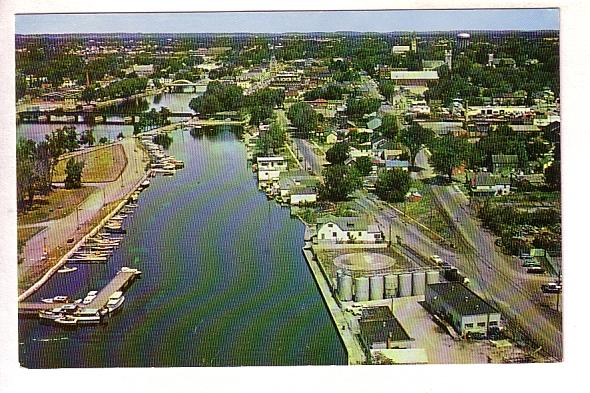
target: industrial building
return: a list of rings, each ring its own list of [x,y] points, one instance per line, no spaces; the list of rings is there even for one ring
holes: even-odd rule
[[[379,307],[364,308],[359,322],[361,337],[361,341],[367,349],[386,349],[399,348],[403,349],[411,347],[413,340],[387,306],[377,306]]]
[[[392,81],[401,86],[422,86],[426,87],[429,82],[436,81],[439,79],[437,71],[391,71],[391,77]]]
[[[456,282],[445,282],[426,285],[425,302],[430,311],[441,316],[450,323],[459,334],[463,336],[469,333],[483,334],[487,335],[490,329],[499,328],[501,316],[500,312],[464,285]]]

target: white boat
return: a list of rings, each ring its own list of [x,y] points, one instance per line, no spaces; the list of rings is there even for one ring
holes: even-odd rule
[[[42,302],[50,304],[53,303],[67,303],[69,299],[69,297],[67,296],[56,296],[52,298],[45,298],[41,300]]]
[[[59,272],[57,273],[67,273],[75,271],[79,268],[75,267],[69,267],[65,266],[57,271]]]
[[[68,258],[68,261],[73,262],[105,262],[107,261],[107,257],[99,256],[74,256],[70,258]]]
[[[68,316],[62,316],[54,320],[54,322],[60,324],[60,325],[71,326],[76,326],[77,324],[77,319],[76,317]]]
[[[146,179],[146,180],[141,183],[141,187],[146,188],[150,186],[150,181]]]
[[[108,310],[109,313],[111,313],[118,309],[123,303],[125,299],[125,297],[123,296],[121,291],[117,291],[119,292],[116,292],[112,295],[111,296],[107,302],[106,306]]]
[[[64,315],[61,307],[57,307],[50,310],[44,310],[40,311],[38,315],[40,319],[45,320],[54,320],[60,318]]]
[[[139,205],[132,203],[128,203],[130,204],[124,205],[128,208],[137,208],[138,206]]]

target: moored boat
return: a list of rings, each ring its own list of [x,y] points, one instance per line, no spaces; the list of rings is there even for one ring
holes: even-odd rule
[[[42,302],[50,304],[53,303],[66,303],[69,301],[69,297],[68,296],[64,296],[60,295],[52,298],[45,298],[41,300]]]
[[[65,266],[57,271],[59,272],[57,273],[67,273],[75,271],[79,268],[75,267],[71,267]]]

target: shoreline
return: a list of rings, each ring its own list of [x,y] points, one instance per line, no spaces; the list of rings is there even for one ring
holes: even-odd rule
[[[332,295],[331,287],[327,278],[324,270],[319,262],[316,262],[315,254],[312,249],[308,249],[302,248],[302,252],[322,298],[324,304],[331,318],[334,327],[338,333],[338,336],[346,352],[348,365],[359,365],[366,364],[367,359],[362,347],[352,331],[338,302]],[[305,226],[305,230],[304,241],[311,241],[311,239],[306,240],[311,232],[310,228],[304,220],[297,216]]]
[[[133,182],[130,190],[118,199],[102,206],[104,208],[115,203],[108,213],[98,223],[92,227],[83,235],[79,241],[72,245],[66,253],[58,259],[56,263],[48,268],[46,272],[36,281],[21,293],[18,296],[17,300],[20,302],[31,296],[45,284],[62,266],[66,264],[67,260],[79,246],[83,244],[88,238],[94,236],[106,223],[113,216],[125,205],[132,194],[137,191],[143,181],[149,177],[151,171],[144,169],[143,173],[139,179]],[[149,131],[163,132],[167,132],[175,130],[184,126],[184,122],[179,122]],[[142,133],[129,138],[133,138],[138,146],[138,155],[142,156],[147,153],[143,145],[139,141],[139,137]],[[127,157],[127,163],[131,162],[129,157]],[[97,217],[95,214],[89,221]]]

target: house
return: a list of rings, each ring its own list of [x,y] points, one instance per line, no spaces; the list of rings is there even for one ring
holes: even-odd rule
[[[386,170],[391,170],[396,168],[401,169],[405,171],[408,171],[410,165],[409,161],[405,160],[385,160],[385,166]]]
[[[497,173],[508,173],[513,171],[518,168],[518,155],[508,155],[501,154],[497,155],[491,155],[492,167],[492,172]]]
[[[370,222],[367,218],[361,217],[342,217],[328,216],[317,220],[317,240],[319,244],[350,243],[379,243],[383,242],[383,234],[380,230],[377,224]]]
[[[334,144],[338,141],[338,137],[336,133],[332,131],[331,133],[330,131],[326,137],[326,144]]]
[[[374,130],[381,126],[382,122],[382,121],[380,118],[376,117],[374,118],[368,122],[367,123],[367,128],[373,130]]]
[[[317,201],[317,192],[315,188],[303,186],[294,186],[290,191],[290,205],[303,205],[312,204]]]
[[[259,188],[278,187],[279,177],[280,179],[280,173],[287,170],[287,162],[281,155],[276,157],[257,157],[258,178],[259,184]]]
[[[440,316],[449,322],[456,331],[462,336],[472,333],[488,335],[491,329],[498,329],[500,324],[501,314],[492,306],[464,285],[457,282],[446,282],[442,283],[427,284],[425,294],[425,303],[431,312]]]
[[[391,53],[394,54],[403,54],[410,51],[411,49],[411,47],[410,46],[400,45],[396,45],[392,47],[392,49]]]
[[[506,195],[510,193],[511,183],[510,178],[493,175],[488,172],[479,172],[474,174],[470,179],[471,193],[475,196],[491,196]]]
[[[403,86],[421,86],[426,87],[429,82],[438,81],[439,77],[437,71],[391,71],[391,77],[392,81],[398,85]]]
[[[424,128],[432,130],[436,135],[441,136],[447,135],[460,136],[467,134],[467,130],[463,128],[463,122],[440,122],[420,122],[419,124]]]
[[[377,307],[363,308],[359,324],[361,341],[367,350],[376,349],[404,349],[411,348],[414,340],[409,335],[396,317],[395,317],[388,306],[378,306]]]

